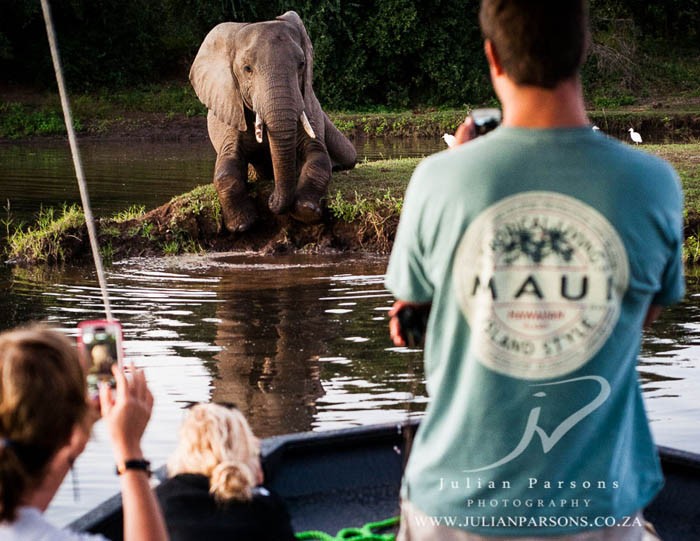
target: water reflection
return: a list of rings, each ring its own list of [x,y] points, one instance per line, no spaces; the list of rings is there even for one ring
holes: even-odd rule
[[[219,268],[226,273],[220,284],[222,301],[217,310],[218,323],[214,342],[222,350],[214,357],[216,378],[213,393],[214,400],[234,402],[244,411],[259,435],[267,435],[310,430],[315,412],[315,400],[324,393],[320,378],[318,357],[325,352],[325,345],[335,332],[318,318],[317,291],[307,286],[309,269],[303,266],[267,265],[262,269],[258,266],[224,264]]]
[[[696,276],[687,276],[688,293],[684,302],[666,309],[659,320],[645,336],[639,364],[640,376],[655,439],[663,444],[700,452],[700,401],[697,390],[700,379],[700,279]]]
[[[406,403],[410,389],[407,369],[421,359],[418,352],[391,349],[386,333],[386,312],[391,300],[381,283],[386,261],[382,258],[325,258],[300,256],[281,258],[217,255],[126,261],[113,266],[107,274],[113,310],[124,326],[126,355],[144,368],[156,399],[155,413],[144,442],[145,451],[155,463],[163,463],[173,448],[184,402],[218,400],[236,402],[260,436],[313,429],[317,430],[399,420],[408,416]],[[48,320],[72,336],[78,321],[102,317],[101,299],[91,269],[4,269],[0,273],[0,302],[12,309],[0,324],[5,329],[30,319]],[[53,519],[64,523],[118,490],[106,437],[98,424],[95,437],[77,463],[83,500],[75,504],[70,485],[63,486],[49,511]],[[412,391],[422,397],[422,385],[415,383]]]
[[[144,205],[150,209],[165,203],[173,197],[211,180],[215,155],[208,141],[195,143],[141,142],[137,143],[101,142],[80,142],[80,149],[93,210],[97,216],[111,215],[134,205]],[[0,205],[5,207],[9,199],[13,218],[17,221],[31,221],[41,207],[60,207],[64,203],[79,203],[80,199],[72,161],[67,143],[61,141],[43,142],[16,144],[0,144]],[[3,210],[1,218],[6,218],[7,210]]]

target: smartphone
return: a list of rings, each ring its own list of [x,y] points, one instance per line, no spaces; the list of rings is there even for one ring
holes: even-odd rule
[[[479,109],[475,109],[469,114],[472,118],[476,135],[477,137],[485,134],[491,131],[500,125],[502,116],[500,108],[480,108]]]
[[[96,320],[79,322],[78,327],[78,347],[81,360],[86,370],[89,395],[94,396],[99,395],[99,383],[108,382],[113,388],[115,384],[111,366],[115,365],[122,367],[123,362],[122,327],[118,321]]]
[[[431,306],[430,304],[415,306],[406,306],[399,311],[396,315],[399,321],[400,333],[401,336],[408,347],[422,347],[424,343],[427,328],[427,324]]]

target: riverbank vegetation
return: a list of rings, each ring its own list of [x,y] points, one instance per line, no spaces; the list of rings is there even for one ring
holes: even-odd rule
[[[74,128],[84,137],[91,138],[127,140],[137,138],[172,140],[206,139],[206,109],[195,97],[191,87],[168,85],[117,93],[113,95],[93,94],[76,95],[73,100]],[[630,126],[644,134],[652,134],[656,142],[694,142],[700,140],[700,91],[697,97],[688,96],[641,102],[612,109],[589,109],[589,116],[592,122],[611,135],[624,139]],[[469,105],[462,108],[433,108],[397,111],[375,108],[362,112],[328,112],[332,121],[350,139],[369,137],[440,137],[444,132],[453,133],[473,106]],[[58,98],[52,94],[33,98],[32,102],[7,101],[0,103],[0,141],[24,139],[39,136],[64,136],[65,128]]]
[[[393,0],[358,2],[343,0],[232,0],[224,2],[217,0],[52,0],[52,9],[67,80],[74,93],[108,88],[112,91],[171,80],[186,81],[188,69],[206,33],[219,22],[270,20],[292,8],[301,15],[314,46],[315,91],[322,103],[329,109],[355,109],[376,106],[402,109],[420,106],[461,106],[493,100],[483,53],[477,15],[480,2]],[[594,42],[583,74],[593,106],[606,107],[625,105],[665,86],[673,92],[698,91],[696,61],[700,29],[700,4],[695,0],[589,0]],[[39,88],[53,88],[53,76],[39,3],[34,0],[15,0],[4,5],[0,28],[0,68],[6,81]]]
[[[286,216],[274,216],[267,210],[266,203],[272,187],[270,182],[254,182],[255,199],[262,219],[251,232],[231,235],[222,229],[219,201],[212,184],[206,184],[175,198],[160,207],[148,211],[142,207],[132,207],[112,217],[98,220],[99,241],[103,257],[109,261],[131,256],[158,256],[221,250],[255,251],[260,253],[362,251],[385,253],[390,251],[401,211],[406,184],[420,159],[412,158],[361,163],[353,170],[334,173],[327,203],[327,210],[321,224],[303,225]],[[87,261],[90,256],[83,213],[75,206],[65,206],[60,210],[42,209],[35,224],[28,225],[14,224],[10,215],[4,221],[8,236],[5,258],[17,264],[26,264]],[[646,150],[662,156],[673,164],[679,172],[686,196],[684,256],[688,265],[700,264],[700,213],[694,210],[700,208],[700,143],[681,145],[647,145]]]
[[[78,131],[88,135],[143,135],[145,128],[163,128],[159,134],[177,137],[190,133],[180,125],[190,119],[199,120],[197,134],[203,132],[205,110],[187,83],[187,72],[205,34],[221,21],[255,21],[271,19],[292,8],[301,14],[314,45],[314,89],[325,109],[336,112],[332,118],[347,135],[433,135],[453,130],[471,107],[495,104],[483,55],[477,20],[478,2],[387,0],[358,3],[341,0],[298,1],[192,0],[52,0],[54,17]],[[700,2],[684,0],[640,2],[633,0],[590,0],[593,40],[583,74],[587,103],[593,120],[610,133],[626,123],[639,129],[666,125],[685,141],[697,136],[700,111]],[[64,133],[39,3],[34,0],[16,0],[4,6],[0,26],[0,138],[21,138]]]

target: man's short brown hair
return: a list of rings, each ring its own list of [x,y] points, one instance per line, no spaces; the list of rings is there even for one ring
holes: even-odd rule
[[[587,1],[581,0],[481,0],[480,23],[484,37],[492,42],[505,72],[517,84],[553,88],[560,82],[577,74],[584,60],[589,40]]]

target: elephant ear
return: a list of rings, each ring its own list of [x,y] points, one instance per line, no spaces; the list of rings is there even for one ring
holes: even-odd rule
[[[237,80],[232,71],[232,60],[235,49],[235,35],[246,23],[229,23],[220,23],[211,30],[204,40],[191,67],[189,77],[192,85],[199,99],[223,122],[244,132],[247,128],[244,112],[243,103]]]
[[[299,15],[293,11],[288,11],[276,19],[281,20],[291,24],[297,29],[301,37],[301,44],[305,57],[304,90],[303,88],[305,98],[310,100],[313,95],[312,79],[313,77],[313,46],[303,23]]]

